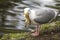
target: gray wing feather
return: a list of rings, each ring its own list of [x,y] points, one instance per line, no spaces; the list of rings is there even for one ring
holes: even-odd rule
[[[36,13],[36,17],[37,16],[34,20],[35,22],[42,23],[46,23],[50,21],[55,15],[55,12],[52,10],[43,10],[43,13],[42,10],[40,10],[41,12],[40,13]]]

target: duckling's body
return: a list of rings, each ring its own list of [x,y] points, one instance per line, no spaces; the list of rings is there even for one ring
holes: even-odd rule
[[[24,14],[25,19],[26,21],[25,22],[29,24],[31,24],[31,21],[29,17],[29,14]]]

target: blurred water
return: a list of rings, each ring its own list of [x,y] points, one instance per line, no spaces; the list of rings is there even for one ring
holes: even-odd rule
[[[46,6],[44,5],[52,6],[56,6],[54,5],[59,4],[54,0],[27,0],[23,1],[23,2],[29,5],[30,5],[34,6],[32,5],[39,6]]]
[[[23,14],[23,12],[24,8],[28,7],[33,8],[39,8],[39,7],[48,5],[49,6],[56,6],[56,4],[58,4],[56,1],[52,0],[24,0],[20,3],[21,2],[10,2],[16,4],[16,6],[11,9],[6,10],[10,13],[15,14],[17,15],[15,16],[7,15],[6,20],[8,20],[8,22],[5,22],[5,26],[6,25],[15,25],[15,28],[18,29],[25,29],[25,22],[22,20],[25,20]],[[7,28],[9,28],[8,26]],[[16,24],[14,24],[14,23],[15,23]]]
[[[4,24],[9,25],[13,25],[11,21],[15,21],[16,25],[15,23],[15,28],[18,29],[24,29],[25,28],[24,25],[25,27],[25,22],[22,20],[25,20],[23,14],[23,8],[22,9],[18,7],[26,7],[25,6],[25,5],[18,3],[11,2],[18,5],[19,6],[16,6],[12,9],[6,10],[9,12],[13,14],[16,14],[16,16],[14,16],[14,17],[10,15],[9,17],[9,14],[6,18],[6,20],[9,20],[11,22],[7,22]],[[16,23],[16,21],[17,21],[17,22]],[[11,24],[8,24],[9,23]]]

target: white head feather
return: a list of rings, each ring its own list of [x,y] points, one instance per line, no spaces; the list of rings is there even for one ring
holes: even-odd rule
[[[24,13],[29,13],[27,12],[31,9],[29,8],[25,8],[24,11]]]

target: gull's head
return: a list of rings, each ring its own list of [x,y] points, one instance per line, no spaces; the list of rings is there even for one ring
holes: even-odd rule
[[[30,8],[25,8],[24,10],[24,14],[27,14],[29,12]]]

